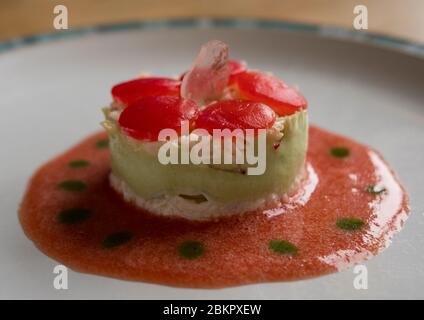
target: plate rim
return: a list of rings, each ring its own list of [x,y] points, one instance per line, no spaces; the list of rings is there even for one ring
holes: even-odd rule
[[[72,38],[88,35],[110,33],[135,30],[151,30],[175,28],[222,28],[245,29],[271,29],[292,32],[299,32],[316,35],[325,38],[343,40],[349,42],[372,45],[385,49],[400,52],[404,54],[420,58],[424,58],[424,44],[403,38],[383,34],[375,32],[370,32],[361,30],[357,31],[341,27],[295,22],[284,20],[247,18],[186,18],[132,20],[124,22],[100,24],[89,26],[75,28],[71,30],[66,30],[42,33],[12,38],[8,40],[0,41],[0,55],[15,49],[37,45],[43,43]]]

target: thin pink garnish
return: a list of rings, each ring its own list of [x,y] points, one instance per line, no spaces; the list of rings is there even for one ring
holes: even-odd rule
[[[204,105],[220,98],[224,89],[228,85],[229,77],[231,72],[228,61],[228,46],[223,42],[216,40],[211,40],[201,47],[200,51],[194,62],[191,70],[184,76],[181,87],[181,97],[193,100],[200,105]]]

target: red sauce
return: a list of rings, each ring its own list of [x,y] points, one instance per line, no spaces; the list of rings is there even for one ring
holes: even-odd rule
[[[75,270],[130,280],[144,281],[184,287],[220,287],[270,281],[293,280],[326,274],[350,266],[374,255],[387,246],[389,238],[401,227],[409,210],[407,196],[396,177],[377,152],[348,139],[311,126],[308,159],[318,178],[318,184],[307,203],[287,210],[281,214],[276,209],[273,216],[259,212],[207,222],[195,222],[154,216],[136,209],[125,203],[111,189],[108,184],[109,164],[109,153],[107,148],[98,148],[98,141],[107,137],[105,133],[95,134],[39,169],[31,179],[20,210],[20,221],[27,236],[47,255]],[[197,241],[204,250],[188,259],[180,254],[180,245],[186,241]],[[271,240],[284,240],[290,243],[288,253],[277,253],[270,248]],[[335,147],[345,147],[350,152],[344,157],[335,157],[330,150]],[[75,216],[67,216],[61,211],[74,208],[81,208]],[[369,192],[372,185],[383,185],[385,190],[378,193]],[[90,164],[77,165],[69,166],[70,161],[87,160]],[[65,180],[78,180],[84,183],[65,183],[65,188],[57,186]],[[342,226],[349,228],[357,226],[357,230],[344,230]],[[357,219],[346,221],[342,218]]]

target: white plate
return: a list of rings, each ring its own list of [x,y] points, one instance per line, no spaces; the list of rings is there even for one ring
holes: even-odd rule
[[[424,298],[424,198],[422,193],[424,153],[424,60],[418,57],[422,48],[390,39],[361,34],[353,34],[363,42],[378,42],[415,52],[416,56],[363,43],[323,37],[323,30],[315,27],[247,22],[242,29],[234,22],[196,26],[196,22],[168,23],[168,28],[158,24],[132,24],[116,27],[85,30],[82,35],[6,50],[0,56],[0,87],[1,99],[0,136],[3,140],[1,151],[0,222],[0,298],[127,298],[131,299],[264,298],[278,299],[305,298]],[[100,108],[110,102],[109,90],[113,84],[132,77],[143,71],[150,71],[158,75],[175,75],[188,67],[202,43],[211,39],[220,39],[230,44],[232,57],[246,59],[254,69],[271,70],[289,83],[298,84],[310,103],[310,117],[313,123],[376,147],[396,170],[410,194],[412,213],[404,228],[387,250],[367,263],[369,281],[367,290],[356,290],[353,285],[355,275],[351,269],[344,272],[302,281],[252,285],[216,290],[181,289],[157,285],[123,281],[69,271],[69,289],[58,291],[53,286],[55,262],[44,255],[24,236],[17,219],[18,206],[28,179],[36,168],[51,157],[67,148],[91,132],[100,129],[99,123],[102,118]],[[26,39],[24,43],[51,40],[51,36]],[[0,46],[4,48],[18,45],[17,41]]]

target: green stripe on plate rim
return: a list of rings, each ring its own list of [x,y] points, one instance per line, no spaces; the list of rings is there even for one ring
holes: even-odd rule
[[[165,28],[206,28],[210,27],[215,28],[223,27],[228,28],[247,28],[274,29],[286,31],[312,33],[324,37],[348,40],[361,43],[373,44],[378,46],[397,50],[409,54],[417,56],[424,57],[424,44],[421,44],[402,39],[370,32],[356,31],[341,28],[299,23],[277,20],[244,19],[222,18],[182,18],[178,19],[136,21],[114,24],[108,24],[89,27],[84,27],[71,30],[54,32],[22,37],[0,42],[0,54],[13,49],[36,44],[91,34],[114,32],[133,30],[143,30]]]

